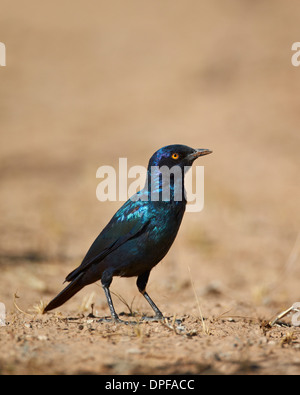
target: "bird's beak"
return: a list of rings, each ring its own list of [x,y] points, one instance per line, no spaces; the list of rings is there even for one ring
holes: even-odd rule
[[[194,160],[201,156],[207,155],[212,153],[212,151],[207,149],[195,149],[195,151],[191,154],[189,156],[190,159],[193,160]]]

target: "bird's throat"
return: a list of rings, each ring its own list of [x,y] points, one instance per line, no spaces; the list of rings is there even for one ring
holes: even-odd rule
[[[168,167],[164,166],[160,168],[156,166],[152,166],[150,170],[148,170],[147,175],[147,179],[145,188],[147,188],[148,195],[150,201],[173,202],[186,202],[185,198],[184,179],[184,173],[179,166],[175,166],[170,169]]]

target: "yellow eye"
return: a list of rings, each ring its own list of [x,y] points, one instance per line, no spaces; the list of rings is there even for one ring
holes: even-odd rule
[[[177,160],[179,158],[179,154],[177,153],[173,153],[172,155],[172,159]]]

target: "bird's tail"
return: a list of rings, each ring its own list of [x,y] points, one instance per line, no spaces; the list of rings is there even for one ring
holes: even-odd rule
[[[81,273],[64,289],[45,307],[44,312],[45,313],[58,307],[62,305],[79,291],[86,285],[81,280],[84,273]]]

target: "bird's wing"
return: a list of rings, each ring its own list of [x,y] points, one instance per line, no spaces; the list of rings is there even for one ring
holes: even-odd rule
[[[147,214],[147,206],[141,202],[134,202],[129,200],[123,205],[99,235],[94,242],[87,253],[80,266],[67,276],[65,281],[71,281],[93,264],[101,261],[111,253],[120,247],[121,245],[145,232],[150,222],[150,220]]]

